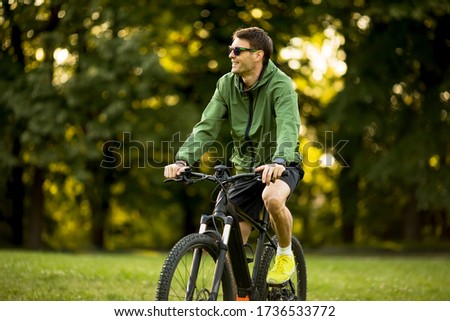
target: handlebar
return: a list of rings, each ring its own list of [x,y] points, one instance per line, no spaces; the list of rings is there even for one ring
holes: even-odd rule
[[[187,184],[193,184],[197,182],[207,180],[215,182],[222,185],[236,181],[240,179],[253,179],[261,181],[262,172],[256,172],[244,173],[235,175],[231,175],[229,168],[223,165],[214,166],[215,172],[213,175],[206,174],[198,172],[193,172],[190,167],[187,167],[183,173],[177,178],[172,178],[164,180],[164,183],[169,182],[183,182]],[[289,176],[289,171],[285,170],[281,176]]]

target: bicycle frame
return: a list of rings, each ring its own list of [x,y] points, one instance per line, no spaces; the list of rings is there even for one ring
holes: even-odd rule
[[[204,215],[201,217],[199,234],[212,233],[217,237],[219,248],[219,253],[214,274],[213,283],[211,289],[210,300],[216,300],[218,295],[223,270],[227,253],[229,254],[232,269],[235,279],[237,290],[237,295],[239,298],[256,300],[260,297],[255,292],[256,289],[255,282],[259,269],[261,257],[265,244],[266,237],[274,248],[276,248],[272,241],[268,232],[269,222],[268,212],[264,208],[262,221],[258,222],[243,212],[235,208],[228,201],[222,189],[217,198],[213,214],[209,215]],[[248,221],[259,233],[257,238],[256,249],[254,253],[255,260],[251,276],[239,224],[239,217]],[[197,251],[194,255],[191,271],[191,281],[196,279],[197,268],[201,253]],[[186,293],[186,297],[190,300],[195,286],[189,282]],[[217,220],[223,224],[222,234],[217,230]],[[207,229],[212,226],[216,227],[213,231]]]

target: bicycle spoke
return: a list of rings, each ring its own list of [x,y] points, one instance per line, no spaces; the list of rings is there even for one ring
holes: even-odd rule
[[[180,249],[175,249],[173,253],[170,253],[163,268],[163,273],[158,284],[157,299],[167,300],[190,301],[209,300],[211,295],[211,291],[214,275],[217,256],[217,245],[210,237],[198,234],[193,234],[183,240],[179,245]],[[231,269],[228,262],[226,262],[226,267],[223,275],[222,284],[219,289],[218,300],[223,300],[224,296],[223,287],[226,286],[226,299],[229,300],[235,297],[232,285]]]

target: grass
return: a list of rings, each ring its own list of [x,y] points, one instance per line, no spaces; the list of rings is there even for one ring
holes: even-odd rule
[[[91,253],[78,254],[0,250],[0,300],[7,301],[34,300],[107,301],[154,301],[158,276],[166,253],[146,252],[127,253],[123,254]],[[308,277],[308,299],[316,301],[352,300],[379,301],[430,301],[450,301],[450,255],[404,256],[336,256],[313,254],[307,255]]]
[[[359,256],[341,257],[311,256],[309,260],[308,272],[309,282],[308,300],[341,300],[348,301],[352,300],[379,301],[443,301],[450,300],[450,290],[448,286],[450,282],[450,256],[427,256],[423,257],[397,256],[371,256],[363,257]]]
[[[154,300],[156,285],[159,271],[164,259],[163,255],[155,253],[115,254],[73,254],[15,251],[0,251],[0,300],[51,300],[60,301],[64,300],[89,301],[130,300],[134,301],[147,300]]]

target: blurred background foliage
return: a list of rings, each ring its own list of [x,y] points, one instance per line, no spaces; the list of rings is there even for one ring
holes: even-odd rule
[[[255,25],[264,28],[272,37],[275,49],[273,61],[292,78],[299,95],[299,108],[302,116],[301,151],[304,155],[305,177],[289,204],[295,218],[294,232],[309,248],[345,244],[394,248],[446,246],[450,239],[450,119],[449,112],[450,2],[446,0],[419,1],[317,0],[304,1],[141,0],[131,2],[107,0],[2,0],[0,7],[0,246],[65,250],[146,248],[166,249],[184,234],[194,230],[200,214],[210,211],[212,184],[200,184],[193,187],[163,184],[163,167],[172,161],[175,152],[196,122],[211,96],[218,78],[231,69],[227,49],[234,29]],[[227,164],[228,130],[224,128],[216,149],[206,153],[199,166],[206,172],[218,158]]]

